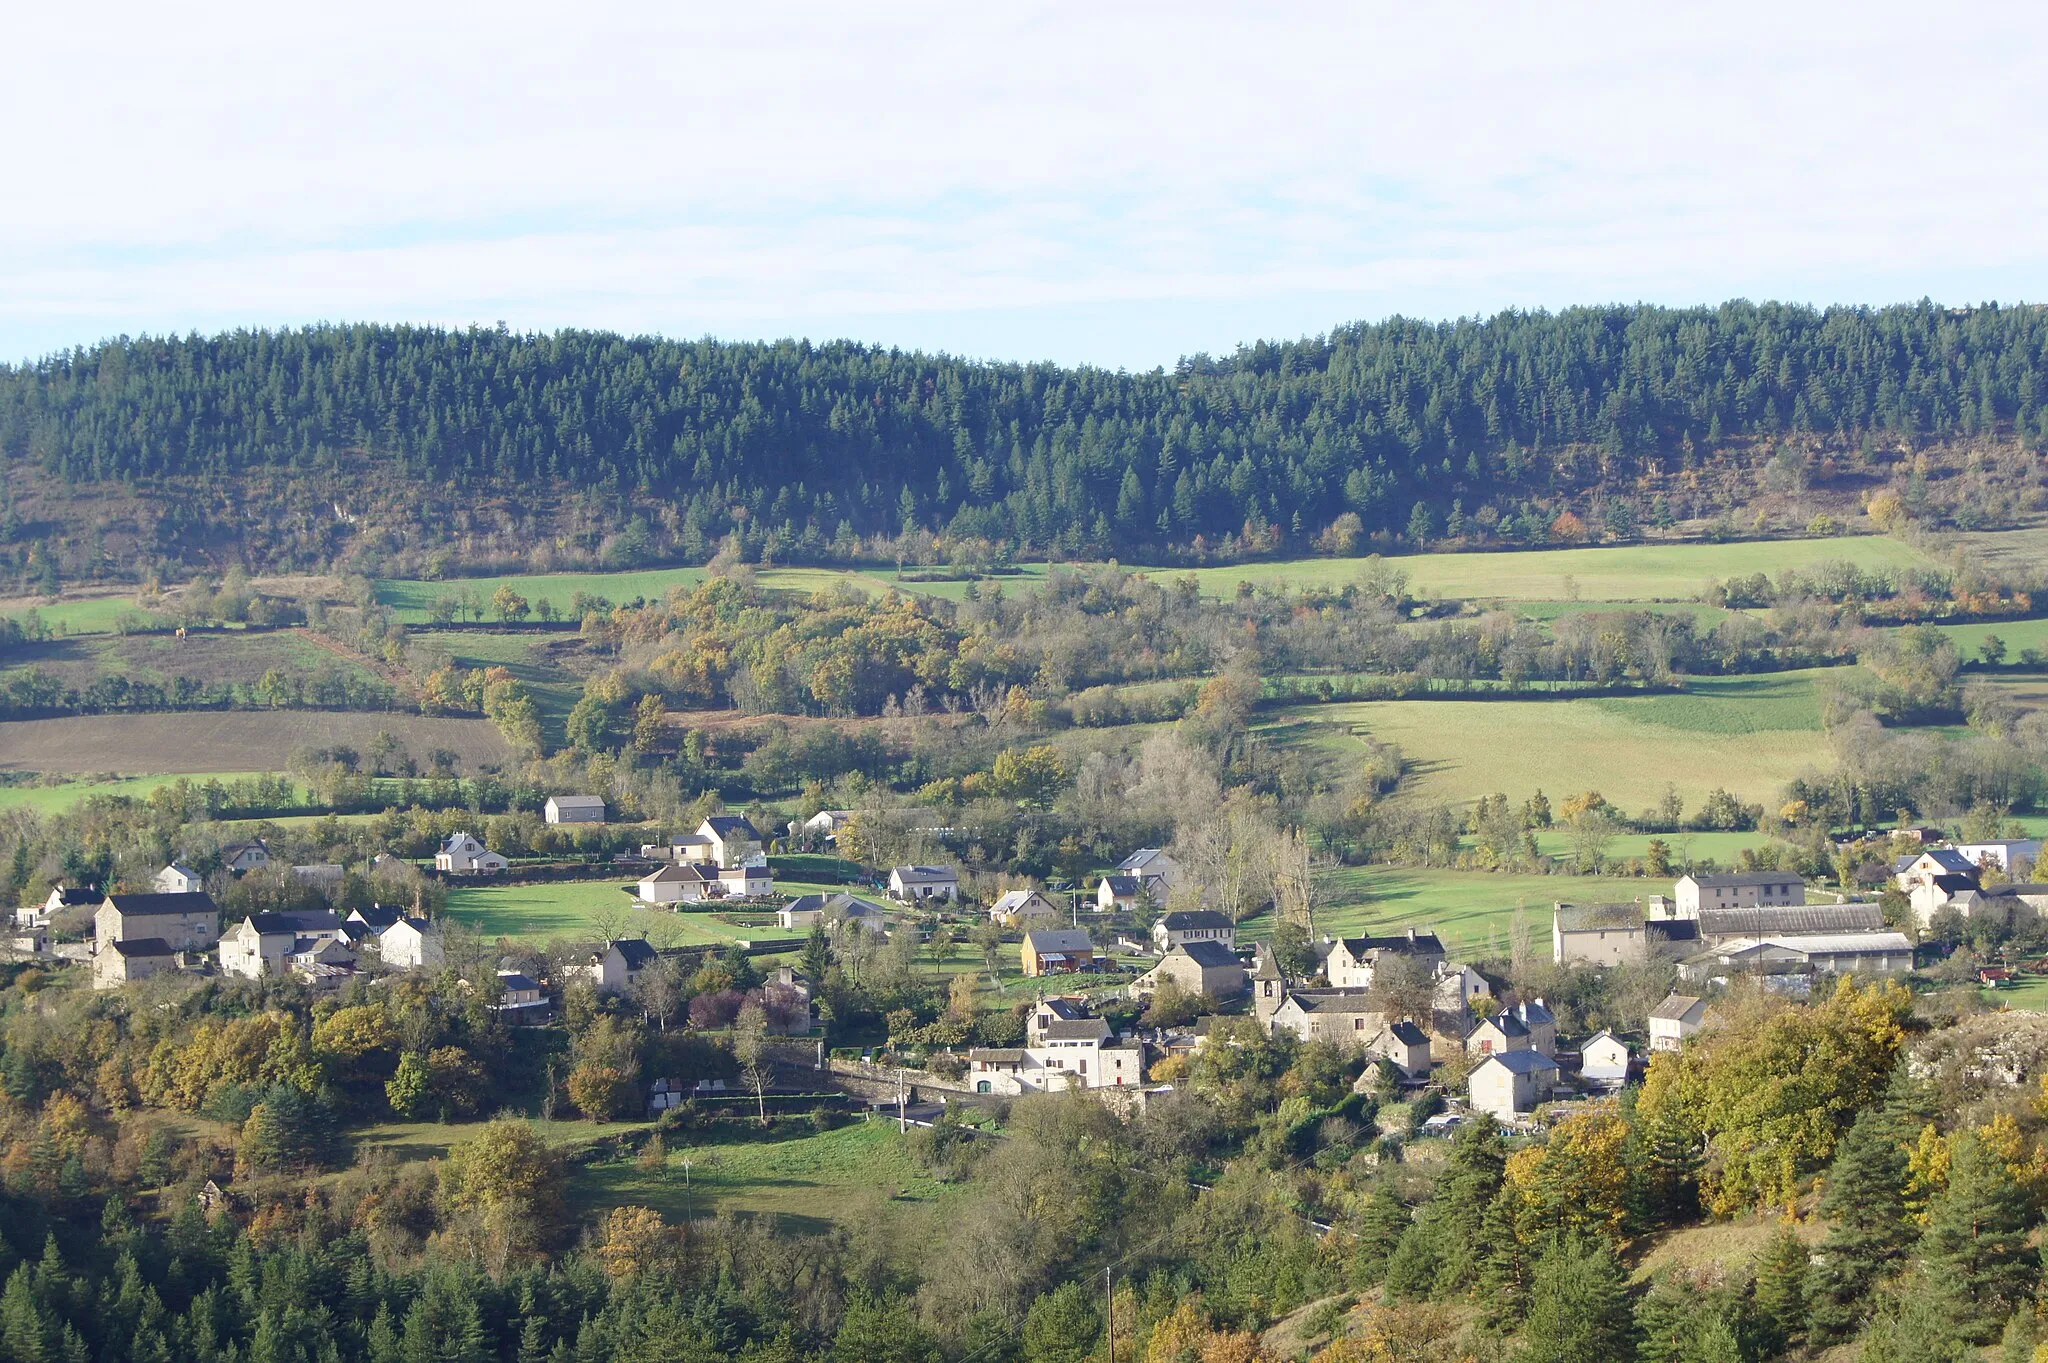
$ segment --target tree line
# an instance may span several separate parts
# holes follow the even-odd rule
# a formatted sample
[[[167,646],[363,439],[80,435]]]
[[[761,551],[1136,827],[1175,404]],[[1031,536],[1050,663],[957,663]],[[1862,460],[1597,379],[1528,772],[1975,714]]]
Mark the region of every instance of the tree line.
[[[1713,308],[1599,307],[1433,322],[1396,318],[1133,374],[1082,367],[985,363],[843,342],[722,343],[569,331],[546,334],[362,325],[115,339],[0,370],[0,450],[72,483],[188,480],[221,487],[248,474],[353,469],[367,455],[409,484],[639,494],[679,512],[663,523],[620,515],[604,551],[623,565],[662,551],[698,560],[735,531],[759,554],[813,560],[848,557],[862,538],[924,530],[1040,551],[1263,551],[1308,541],[1350,514],[1357,529],[1423,538],[1475,529],[1515,540],[1547,540],[1565,520],[1629,531],[1636,515],[1669,516],[1619,491],[1640,474],[1695,468],[1762,440],[1913,441],[2048,434],[2048,317],[2039,308],[1812,308],[1733,301]],[[203,531],[204,515],[172,499],[151,526],[160,542]],[[1582,518],[1549,495],[1602,491]]]

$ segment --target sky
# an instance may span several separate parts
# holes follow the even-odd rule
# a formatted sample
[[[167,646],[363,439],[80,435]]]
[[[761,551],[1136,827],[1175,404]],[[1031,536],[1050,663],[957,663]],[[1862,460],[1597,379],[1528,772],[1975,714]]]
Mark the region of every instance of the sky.
[[[2037,66],[2048,32],[2043,6],[1753,5],[645,4],[137,5],[119,1],[14,14],[0,102],[10,194],[0,204],[0,360],[24,359],[112,335],[346,321],[596,328],[726,338],[843,337],[978,357],[1151,369],[1190,354],[1397,314],[1438,318],[1611,302],[1710,303],[1733,297],[1839,303],[2048,299],[2048,179],[2038,164],[2048,119]]]

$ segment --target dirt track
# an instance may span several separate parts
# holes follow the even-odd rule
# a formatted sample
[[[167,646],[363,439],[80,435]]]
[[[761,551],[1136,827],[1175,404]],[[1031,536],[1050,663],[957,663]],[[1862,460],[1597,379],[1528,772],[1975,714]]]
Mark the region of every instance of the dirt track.
[[[511,752],[493,725],[483,719],[435,718],[401,714],[306,711],[200,712],[68,717],[0,723],[0,770],[137,775],[171,773],[283,771],[294,749],[344,744],[363,750],[379,731],[390,731],[423,766],[432,748],[447,748],[460,756],[464,773],[508,760]]]

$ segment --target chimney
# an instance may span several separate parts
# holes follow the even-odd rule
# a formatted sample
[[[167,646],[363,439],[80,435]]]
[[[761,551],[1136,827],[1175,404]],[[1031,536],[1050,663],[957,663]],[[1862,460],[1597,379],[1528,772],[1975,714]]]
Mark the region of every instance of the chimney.
[[[1406,929],[1407,938],[1411,943],[1415,941],[1417,936],[1416,929],[1411,926]]]

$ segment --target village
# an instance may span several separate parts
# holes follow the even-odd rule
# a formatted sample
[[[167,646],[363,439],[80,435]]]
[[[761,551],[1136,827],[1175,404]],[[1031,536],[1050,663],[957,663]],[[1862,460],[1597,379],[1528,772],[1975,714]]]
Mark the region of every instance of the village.
[[[1929,930],[1959,921],[2006,930],[2048,915],[2048,885],[2016,881],[2040,856],[2037,839],[1948,844],[1917,828],[1871,841],[1892,856],[1884,901],[1810,887],[1792,871],[1701,872],[1625,903],[1552,903],[1548,960],[1555,969],[1669,982],[1637,1029],[1560,1027],[1559,1010],[1513,980],[1509,961],[1458,958],[1426,922],[1351,937],[1317,932],[1312,922],[1236,921],[1217,909],[1167,848],[1140,848],[1084,885],[1010,887],[976,904],[949,865],[873,867],[868,887],[778,895],[770,848],[830,846],[852,814],[824,809],[768,838],[745,817],[723,813],[614,861],[638,878],[617,888],[632,913],[661,916],[739,904],[771,915],[779,935],[728,949],[765,958],[777,1065],[792,1074],[790,1092],[836,1084],[905,1120],[931,1121],[946,1106],[1073,1090],[1095,1093],[1125,1115],[1173,1092],[1195,1054],[1250,1034],[1326,1044],[1358,1068],[1354,1091],[1417,1100],[1416,1135],[1445,1135],[1472,1119],[1527,1130],[1640,1079],[1650,1054],[1678,1050],[1712,1020],[1715,999],[1739,989],[1810,998],[1831,979],[1902,977],[1927,960]],[[452,969],[443,926],[415,902],[224,914],[199,870],[173,859],[142,892],[63,883],[15,912],[11,957],[88,971],[94,990],[112,990],[169,975],[234,982],[295,981],[314,998],[425,971],[472,995],[510,1027],[558,1023],[566,990],[578,986],[631,1005],[668,958],[705,959],[704,949],[659,947],[620,914],[616,933],[549,956],[504,947]],[[1023,1015],[1017,1045],[843,1044],[815,1001],[820,964],[891,942],[924,942],[978,939],[1000,1004]],[[417,869],[380,854],[368,867],[476,884],[518,874],[506,857],[460,831]],[[317,892],[339,888],[348,869],[336,864],[273,866],[269,844],[258,839],[225,845],[210,858],[215,889],[252,873],[279,873]],[[644,1098],[651,1115],[727,1082],[652,1075]],[[561,794],[546,801],[547,823],[604,823],[602,798]],[[1013,962],[1029,994],[1013,1002],[999,979],[996,961]],[[60,923],[90,912],[84,940],[61,940]],[[2014,972],[1987,965],[1979,982],[1995,989]]]

